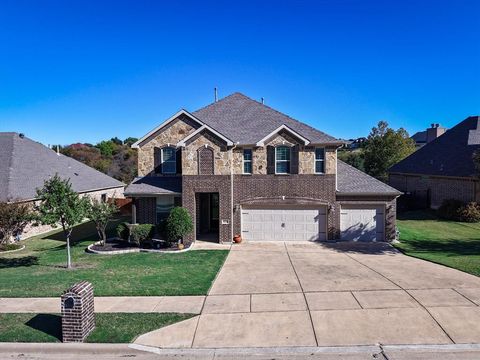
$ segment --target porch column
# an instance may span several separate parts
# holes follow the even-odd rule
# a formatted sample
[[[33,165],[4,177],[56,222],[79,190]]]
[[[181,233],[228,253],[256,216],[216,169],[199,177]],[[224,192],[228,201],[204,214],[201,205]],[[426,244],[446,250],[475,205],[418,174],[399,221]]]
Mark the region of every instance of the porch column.
[[[132,224],[136,224],[137,223],[136,214],[136,199],[134,198],[132,198]]]

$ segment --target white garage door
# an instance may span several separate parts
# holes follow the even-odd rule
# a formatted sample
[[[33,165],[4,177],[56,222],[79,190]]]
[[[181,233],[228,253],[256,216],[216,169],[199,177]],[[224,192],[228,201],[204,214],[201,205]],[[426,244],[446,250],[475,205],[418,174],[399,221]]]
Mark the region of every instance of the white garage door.
[[[360,241],[384,241],[384,210],[383,206],[374,207],[372,206],[342,206],[340,218],[340,227],[342,240]]]
[[[326,239],[326,207],[312,208],[263,208],[246,208],[242,209],[242,237],[248,241],[314,241]]]

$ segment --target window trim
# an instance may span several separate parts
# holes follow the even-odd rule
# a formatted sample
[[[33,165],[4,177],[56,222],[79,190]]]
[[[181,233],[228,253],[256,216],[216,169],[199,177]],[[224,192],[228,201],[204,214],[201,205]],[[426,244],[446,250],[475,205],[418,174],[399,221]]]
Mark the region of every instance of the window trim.
[[[247,175],[251,175],[253,172],[253,149],[251,148],[244,148],[242,154],[242,174]],[[245,151],[248,150],[250,151],[250,160],[245,160]],[[250,163],[250,172],[245,172],[245,163]]]
[[[292,147],[290,146],[284,145],[280,145],[275,147],[275,174],[278,175],[287,175],[291,174],[291,163],[292,151]],[[277,160],[277,149],[279,149],[280,148],[287,148],[289,151],[289,159],[287,160]],[[285,162],[289,164],[288,168],[289,168],[287,172],[277,172],[277,163],[279,162]]]
[[[325,151],[325,147],[315,147],[314,158],[314,173],[317,174],[325,174],[325,156],[326,152]],[[317,162],[322,162],[323,164],[323,172],[317,172]],[[323,158],[321,159],[317,159],[317,149],[322,149],[323,151]]]
[[[164,174],[176,174],[177,172],[176,156],[177,156],[176,152],[176,148],[171,146],[167,146],[162,148],[161,149],[161,173]],[[166,150],[167,149],[173,149],[173,152],[174,156],[173,160],[166,161],[165,162],[163,158],[164,156],[164,150]],[[174,171],[172,172],[165,172],[163,164],[168,162],[174,164]]]

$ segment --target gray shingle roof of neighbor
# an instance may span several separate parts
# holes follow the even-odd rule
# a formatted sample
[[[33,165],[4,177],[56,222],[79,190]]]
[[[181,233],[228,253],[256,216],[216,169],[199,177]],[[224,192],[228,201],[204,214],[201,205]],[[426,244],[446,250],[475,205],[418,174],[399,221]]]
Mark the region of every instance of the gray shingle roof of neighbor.
[[[337,160],[337,181],[338,193],[343,194],[358,194],[395,195],[401,195],[402,193],[392,187],[351,166],[340,160]]]
[[[480,151],[480,116],[471,116],[461,122],[441,136],[424,146],[405,159],[388,169],[390,173],[405,173],[425,175],[449,176],[462,177],[474,177],[477,173],[473,159],[473,155],[476,151]]]
[[[250,98],[237,92],[192,113],[197,118],[233,141],[243,145],[249,145],[254,144],[284,124],[313,143],[324,144],[338,144],[345,143],[306,124],[296,120],[284,114]]]
[[[22,137],[16,132],[0,132],[0,201],[33,200],[36,196],[36,189],[42,187],[45,181],[57,173],[61,178],[70,180],[73,189],[78,192],[85,192],[104,189],[124,187],[123,183],[80,162],[64,155],[58,155],[52,150],[45,146],[26,137]]]
[[[145,177],[137,177],[129,184],[125,190],[124,194],[127,196],[134,196],[150,194],[176,194],[182,192],[182,181],[181,177],[161,177],[147,176]]]

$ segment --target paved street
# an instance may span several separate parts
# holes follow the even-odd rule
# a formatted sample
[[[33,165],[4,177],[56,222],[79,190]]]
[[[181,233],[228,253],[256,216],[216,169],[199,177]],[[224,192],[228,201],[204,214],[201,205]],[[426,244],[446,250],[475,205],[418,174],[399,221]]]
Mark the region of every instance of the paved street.
[[[6,343],[0,345],[0,359],[42,360],[86,360],[94,358],[100,360],[110,360],[122,358],[128,358],[142,360],[165,359],[163,360],[180,359],[205,360],[239,360],[243,359],[266,360],[295,360],[299,359],[332,360],[426,360],[476,360],[480,358],[480,346],[473,345],[422,346],[418,347],[400,346],[373,346],[325,348],[310,347],[306,348],[299,347],[291,348],[241,348],[219,349],[154,349],[150,352],[129,348],[127,344],[18,344]]]
[[[480,278],[452,269],[403,255],[384,243],[364,244],[340,243],[336,244],[280,243],[253,243],[234,246],[204,302],[201,315],[180,323],[140,336],[135,343],[154,347],[199,348],[305,346],[342,346],[388,344],[456,344],[480,343]]]

